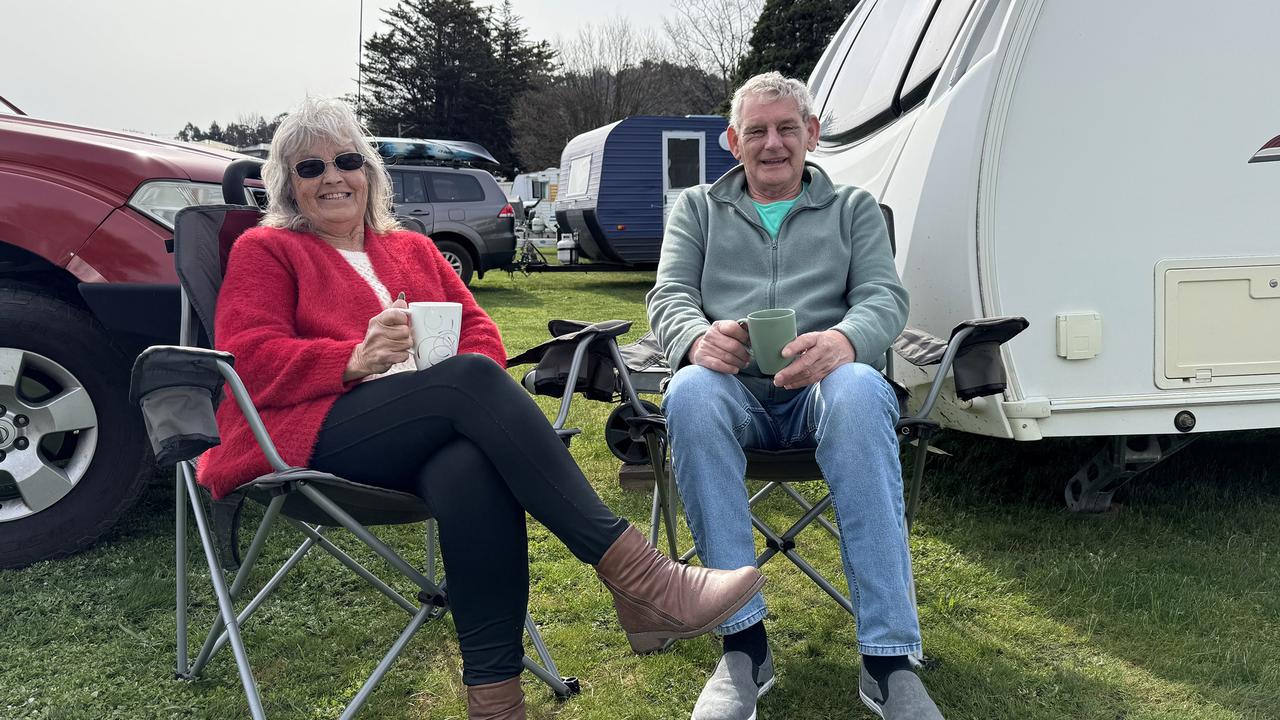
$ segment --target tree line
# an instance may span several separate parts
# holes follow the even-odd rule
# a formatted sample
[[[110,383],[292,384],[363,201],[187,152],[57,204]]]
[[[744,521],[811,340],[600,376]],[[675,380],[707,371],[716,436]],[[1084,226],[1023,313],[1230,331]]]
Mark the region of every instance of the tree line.
[[[752,75],[772,69],[805,80],[830,38],[859,0],[676,0],[660,32],[635,28],[622,18],[583,27],[574,37],[555,43],[531,39],[509,0],[493,7],[476,5],[475,0],[402,0],[383,16],[383,29],[365,40],[361,65],[362,93],[349,99],[374,135],[469,140],[485,146],[502,165],[496,172],[506,175],[558,165],[563,147],[576,135],[629,116],[726,113],[733,88]],[[189,122],[177,136],[183,140],[215,140],[241,147],[269,141],[283,115],[269,121],[260,116],[245,116],[222,127],[215,121],[206,131]]]

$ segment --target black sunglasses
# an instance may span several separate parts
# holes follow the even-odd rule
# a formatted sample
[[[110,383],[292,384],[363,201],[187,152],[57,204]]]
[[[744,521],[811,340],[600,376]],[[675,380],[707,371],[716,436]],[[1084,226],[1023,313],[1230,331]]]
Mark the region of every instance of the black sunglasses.
[[[311,158],[295,163],[294,170],[300,178],[309,179],[318,177],[324,173],[326,166],[330,163],[318,158]],[[365,163],[365,158],[360,152],[348,152],[337,155],[331,163],[339,170],[347,172],[361,169]]]

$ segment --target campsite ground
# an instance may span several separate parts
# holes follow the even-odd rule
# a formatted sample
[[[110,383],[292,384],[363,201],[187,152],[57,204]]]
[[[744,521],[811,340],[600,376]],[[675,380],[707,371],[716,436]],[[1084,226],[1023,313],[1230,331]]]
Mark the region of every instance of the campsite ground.
[[[949,718],[1258,719],[1280,717],[1280,482],[1274,463],[1277,431],[1206,437],[1139,480],[1125,492],[1120,509],[1101,515],[1072,515],[1063,508],[1060,484],[1094,447],[1087,441],[1008,442],[948,435],[939,444],[954,457],[933,460],[912,543],[927,653],[934,659],[925,679]],[[229,654],[216,659],[203,679],[191,684],[173,681],[173,486],[162,478],[113,533],[89,553],[16,571],[0,571],[0,719],[247,718],[246,706]],[[685,718],[718,654],[711,638],[681,642],[665,655],[631,656],[602,585],[541,526],[530,522],[531,609],[564,674],[580,676],[584,693],[564,704],[526,675],[532,718]],[[328,557],[316,557],[301,566],[245,633],[270,718],[335,717],[403,625],[405,616]],[[779,684],[760,706],[761,719],[872,717],[857,701],[853,622],[793,567],[776,561],[767,566],[771,635],[779,671]],[[631,338],[645,331],[642,300],[653,274],[549,274],[511,278],[496,272],[474,286],[475,295],[497,320],[512,352],[543,340],[548,317],[636,320]],[[411,644],[360,717],[444,720],[466,717],[453,629],[449,620],[429,624]],[[647,524],[649,496],[619,490],[616,462],[600,440],[607,404],[578,401],[569,423],[585,430],[572,449],[589,478],[612,508],[641,525]],[[215,611],[202,563],[193,553],[193,623],[208,622]],[[835,544],[814,531],[805,550],[825,572],[840,570]],[[396,527],[388,537],[413,559],[417,530]],[[781,522],[786,506],[771,502],[763,511]],[[266,560],[280,563],[289,549],[280,542]]]

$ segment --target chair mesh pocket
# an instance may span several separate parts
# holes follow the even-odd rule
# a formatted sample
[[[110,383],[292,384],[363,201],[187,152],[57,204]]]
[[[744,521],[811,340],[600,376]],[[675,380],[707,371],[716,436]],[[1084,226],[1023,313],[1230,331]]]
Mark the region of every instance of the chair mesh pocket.
[[[1000,352],[1000,341],[978,342],[965,347],[957,356],[953,365],[956,394],[962,401],[1003,392],[1007,384],[1006,375]]]
[[[203,387],[172,386],[154,390],[141,397],[141,407],[148,435],[158,464],[169,465],[196,457],[208,449],[220,444],[211,393]]]

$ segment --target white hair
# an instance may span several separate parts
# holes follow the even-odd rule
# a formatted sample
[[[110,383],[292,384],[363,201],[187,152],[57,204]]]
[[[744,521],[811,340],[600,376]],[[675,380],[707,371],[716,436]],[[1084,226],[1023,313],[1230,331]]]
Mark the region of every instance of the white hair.
[[[776,70],[756,75],[749,79],[735,91],[732,99],[729,125],[737,131],[741,131],[742,110],[746,97],[752,95],[762,96],[770,102],[786,98],[790,98],[794,100],[802,120],[807,121],[813,114],[813,104],[811,96],[806,85],[798,80],[785,77]]]
[[[293,194],[290,179],[292,164],[304,158],[299,157],[315,144],[327,141],[338,145],[350,145],[366,159],[362,171],[367,179],[368,191],[364,223],[376,233],[383,234],[400,228],[391,211],[393,193],[390,177],[380,157],[367,138],[369,133],[361,124],[348,104],[340,99],[308,97],[296,108],[288,113],[275,132],[268,157],[260,173],[269,196],[269,203],[262,225],[302,231],[311,229],[309,222],[301,213]]]

